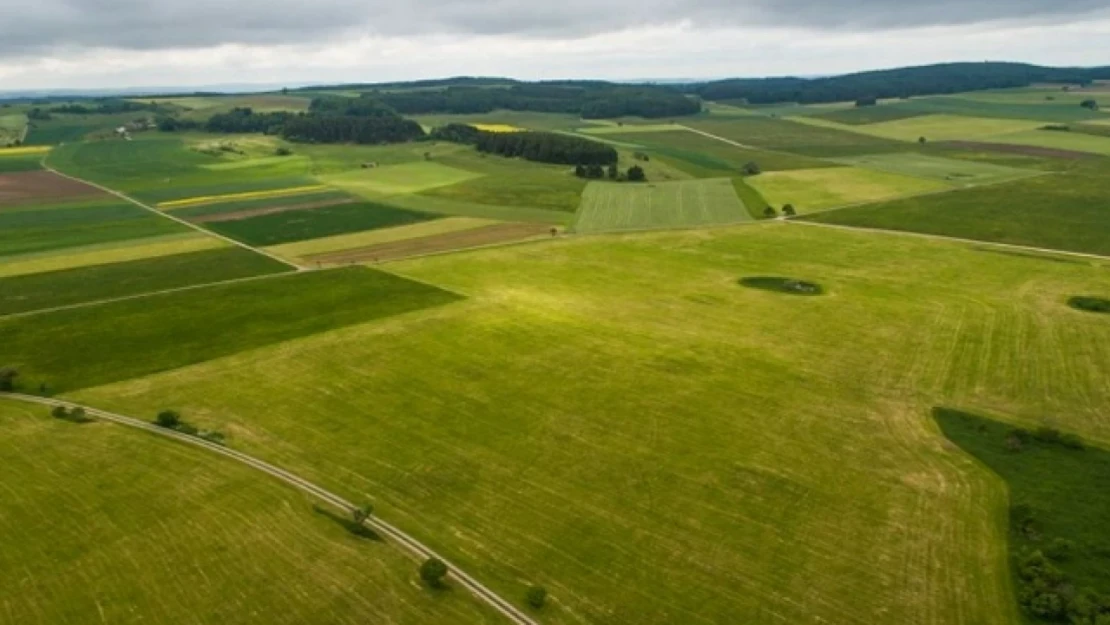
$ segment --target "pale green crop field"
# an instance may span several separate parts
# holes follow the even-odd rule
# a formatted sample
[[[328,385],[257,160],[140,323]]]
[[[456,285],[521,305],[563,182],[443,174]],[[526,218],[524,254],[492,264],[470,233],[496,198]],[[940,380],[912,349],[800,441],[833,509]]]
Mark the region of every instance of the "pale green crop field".
[[[1038,131],[1031,131],[992,137],[990,141],[997,143],[1024,145],[1067,150],[1110,156],[1110,137],[1104,137],[1073,132],[1045,131]]]
[[[979,409],[1034,427],[1045,419],[1097,441],[1110,442],[1110,327],[1101,316],[1075,312],[1063,303],[1075,293],[1110,293],[1110,271],[1088,261],[1060,262],[952,242],[768,222],[724,229],[578,237],[394,263],[392,270],[469,296],[462,302],[262,348],[169,372],[77,393],[86,402],[140,415],[173,405],[199,425],[229,432],[231,445],[293,469],[355,500],[373,500],[380,515],[436,547],[518,604],[528,583],[544,583],[552,597],[539,619],[546,624],[804,623],[945,625],[1019,623],[1006,557],[1005,490],[1002,480],[943,439],[929,413],[937,404]],[[736,281],[745,276],[784,276],[818,282],[828,295],[803,298],[743,288]]]
[[[1019,179],[1041,173],[1033,171],[964,159],[953,159],[907,152],[829,159],[841,164],[873,170],[943,181],[951,184],[964,186],[995,183]]]
[[[855,126],[811,118],[799,118],[792,121],[837,129],[878,137],[903,141],[914,142],[923,136],[929,141],[972,140],[981,140],[987,137],[1036,129],[1046,122],[1023,120],[980,118],[941,114],[933,114],[886,122]]]
[[[394,544],[356,538],[328,516],[313,511],[313,501],[254,470],[206,452],[106,423],[74,424],[49,418],[47,408],[0,401],[0,474],[4,495],[0,504],[0,528],[4,547],[0,552],[0,620],[6,623],[82,624],[199,623],[275,625],[388,623],[501,623],[462,591],[433,596],[418,585],[415,563]]]
[[[0,277],[7,277],[129,261],[153,258],[220,248],[230,245],[224,240],[193,232],[179,234],[122,241],[7,257],[0,267]]]
[[[311,255],[359,248],[377,244],[469,230],[499,223],[495,220],[466,217],[447,217],[440,219],[393,227],[321,238],[269,247],[268,251],[287,257],[297,258]]]
[[[898,197],[909,196],[945,190],[951,187],[944,182],[894,173],[851,167],[830,168],[770,172],[746,178],[745,182],[756,190],[773,206],[780,209],[787,204],[792,204],[799,214],[837,207],[867,203]]]
[[[416,162],[356,170],[340,174],[321,176],[320,180],[328,184],[365,197],[377,197],[418,192],[451,185],[482,176],[481,174],[433,162]]]
[[[592,182],[584,192],[582,202],[572,226],[575,231],[581,233],[660,228],[676,228],[726,224],[751,221],[752,217],[738,197],[730,179],[689,180],[661,183],[626,183]]]

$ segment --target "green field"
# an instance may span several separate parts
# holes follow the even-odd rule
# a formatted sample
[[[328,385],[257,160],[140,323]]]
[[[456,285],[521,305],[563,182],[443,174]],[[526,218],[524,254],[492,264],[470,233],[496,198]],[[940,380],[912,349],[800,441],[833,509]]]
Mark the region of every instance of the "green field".
[[[757,191],[773,206],[780,209],[787,204],[792,204],[799,214],[832,208],[873,202],[896,197],[943,191],[951,187],[943,182],[893,173],[852,167],[839,167],[821,169],[772,172],[746,178],[745,182]]]
[[[987,418],[951,410],[937,410],[937,419],[945,435],[1006,482],[1009,492],[1009,506],[991,511],[1003,523],[1009,522],[1008,541],[1015,584],[1028,622],[1039,623],[1066,620],[1073,623],[1097,625],[1097,614],[1110,612],[1110,546],[1105,525],[1110,516],[1110,494],[1105,487],[1110,480],[1110,452],[1047,425],[1021,432],[1010,426]],[[1039,578],[1031,574],[1034,566],[1047,572]],[[1055,577],[1059,581],[1044,584]]]
[[[916,142],[922,137],[931,142],[958,140],[993,140],[996,136],[1030,130],[1040,127],[1043,123],[1034,121],[967,117],[945,114],[931,114],[904,119],[866,125],[850,126],[844,124],[843,128],[874,137],[907,142]]]
[[[893,105],[879,105],[875,106],[849,108],[813,114],[809,116],[846,125],[863,125],[907,119],[923,115],[925,113],[904,108]]]
[[[186,227],[155,215],[133,205],[114,201],[97,200],[91,202],[42,207],[36,206],[11,208],[0,211],[0,257],[66,249],[110,242],[116,242],[183,233],[189,231]]]
[[[459,183],[480,176],[479,174],[428,161],[384,166],[321,177],[325,183],[362,195],[378,195],[385,196],[417,192]]]
[[[584,233],[661,228],[683,228],[727,224],[749,221],[753,218],[737,196],[730,179],[718,179],[641,184],[625,183],[593,182],[587,187],[572,227],[575,232]]]
[[[159,295],[0,321],[0,341],[5,347],[5,362],[18,368],[30,390],[45,382],[52,389],[62,391],[92,386],[172,369],[264,345],[455,301],[460,297],[438,289],[362,267],[291,275]]]
[[[1070,94],[1057,91],[1049,94],[1053,97],[1064,101],[1046,100],[1047,95],[1034,94],[1033,98],[1040,97],[1040,101],[1029,101],[1028,97],[995,95],[989,99],[971,93],[967,96],[916,98],[899,105],[907,110],[930,114],[939,114],[986,118],[1026,120],[1045,122],[1071,122],[1099,118],[1099,113],[1079,106],[1080,102],[1090,96],[1076,98],[1076,94]]]
[[[1105,255],[1110,255],[1110,237],[1105,236],[1110,224],[1110,214],[1105,207],[1105,178],[1107,171],[1104,160],[1075,165],[1067,171],[994,186],[970,189],[846,209],[813,216],[813,220],[831,224],[899,230]]]
[[[709,119],[691,121],[687,126],[745,145],[817,157],[852,155],[906,149],[901,143],[892,139],[858,134],[855,130],[862,127],[842,125],[843,129],[800,123],[810,118],[800,118],[796,121],[766,117],[738,117],[725,119]]]
[[[41,168],[42,155],[30,154],[16,154],[8,155],[0,151],[0,174],[37,170]]]
[[[5,484],[0,529],[5,541],[0,554],[0,603],[5,623],[226,623],[269,625],[388,623],[415,625],[430,623],[501,623],[462,591],[432,596],[417,585],[416,564],[392,544],[355,538],[328,516],[313,511],[313,501],[246,467],[205,452],[105,423],[73,424],[49,418],[45,407],[26,408],[13,402],[0,402],[0,483]]]
[[[953,624],[1014,624],[1017,606],[1008,568],[1005,529],[996,514],[1006,497],[1005,486],[956,448],[945,445],[929,412],[935,405],[982,407],[1035,423],[1047,416],[1093,440],[1110,440],[1110,328],[1100,316],[1077,313],[1064,304],[1072,293],[1110,293],[1110,274],[1103,267],[992,253],[962,244],[780,224],[698,231],[570,238],[391,264],[401,274],[470,294],[466,303],[409,316],[403,322],[357,326],[78,394],[85,401],[139,415],[176,405],[203,426],[233,433],[228,443],[294,469],[343,493],[373,496],[381,515],[427,541],[513,601],[535,580],[552,592],[541,622],[615,624],[796,622]],[[787,276],[822,284],[827,296],[803,298],[744,288],[737,281],[745,276]]]
[[[946,158],[921,154],[903,152],[853,157],[846,157],[835,159],[837,163],[862,168],[942,181],[955,185],[969,185],[990,184],[1019,179],[1035,175],[1039,172],[962,159]]]
[[[102,265],[98,265],[12,277],[0,278],[0,316],[101,300],[124,297],[157,291],[215,282],[290,271],[290,267],[268,257],[238,247],[234,247]]]
[[[194,232],[182,233],[134,240],[113,242],[5,257],[4,262],[0,267],[0,277],[8,277],[122,262],[209,250],[229,246],[226,241]]]
[[[436,219],[439,215],[408,210],[371,202],[357,202],[307,209],[291,210],[239,220],[207,223],[206,227],[221,234],[254,245],[265,246],[401,225]]]
[[[318,192],[225,202],[207,203],[171,209],[173,216],[188,219],[245,211],[283,207],[289,207],[308,204],[339,203],[348,200],[355,200],[352,196],[342,191],[326,190]]]
[[[1005,135],[990,138],[992,142],[999,143],[1036,146],[1041,147],[1082,152],[1106,156],[1110,156],[1110,137],[1097,136],[1084,133],[1035,130]]]
[[[378,244],[474,229],[499,223],[493,220],[463,217],[443,217],[445,218],[405,225],[322,238],[270,247],[269,251],[285,257],[300,258],[316,254],[353,249]]]
[[[686,130],[641,134],[633,133],[631,128],[624,128],[624,134],[606,136],[645,146],[644,150],[657,159],[662,158],[684,172],[699,178],[714,178],[738,175],[746,163],[755,162],[765,171],[818,168],[831,165],[818,159],[789,153],[739,148],[730,144]]]
[[[55,145],[80,141],[90,135],[98,133],[111,134],[115,128],[133,121],[135,117],[134,113],[114,115],[72,115],[54,114],[51,120],[33,120],[29,122],[25,141],[25,145]]]

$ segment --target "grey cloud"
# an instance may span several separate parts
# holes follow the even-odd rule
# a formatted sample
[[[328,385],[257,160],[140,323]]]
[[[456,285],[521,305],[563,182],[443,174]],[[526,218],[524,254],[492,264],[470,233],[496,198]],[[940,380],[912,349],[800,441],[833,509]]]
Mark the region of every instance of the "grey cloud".
[[[940,0],[906,3],[902,0],[782,0],[774,3],[739,0],[643,0],[637,4],[573,0],[540,3],[521,0],[314,0],[172,0],[30,0],[26,2],[0,1],[0,56],[33,56],[45,49],[102,47],[132,49],[194,48],[229,43],[253,44],[314,43],[361,34],[398,36],[428,34],[501,35],[571,38],[639,26],[666,24],[685,20],[698,27],[751,26],[794,26],[828,30],[889,28],[966,24],[997,20],[1039,19],[1061,21],[1106,8],[1106,0]]]

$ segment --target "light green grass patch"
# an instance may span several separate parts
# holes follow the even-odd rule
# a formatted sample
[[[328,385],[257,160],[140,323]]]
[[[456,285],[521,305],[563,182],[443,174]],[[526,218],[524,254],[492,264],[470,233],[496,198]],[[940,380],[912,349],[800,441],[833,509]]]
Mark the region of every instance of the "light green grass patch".
[[[450,217],[431,221],[388,228],[322,238],[269,247],[268,251],[286,257],[297,258],[316,254],[360,248],[377,244],[467,230],[500,223],[496,220],[468,217]]]
[[[534,223],[543,223],[555,225],[567,225],[573,213],[530,206],[520,206],[500,205],[469,201],[454,198],[425,195],[399,195],[388,198],[386,204],[407,209],[453,216],[459,216],[504,221],[516,221]]]
[[[840,167],[772,172],[746,178],[745,182],[754,188],[773,206],[778,208],[791,203],[799,214],[843,206],[861,204],[899,197],[916,195],[952,188],[942,182],[880,171],[875,171],[851,167]]]
[[[738,197],[730,179],[691,180],[661,183],[623,183],[593,182],[588,185],[583,195],[582,202],[573,224],[573,230],[584,233],[665,228],[684,228],[745,222],[753,219]]]
[[[380,197],[401,194],[408,194],[451,185],[483,176],[480,174],[433,162],[414,162],[352,171],[347,173],[321,176],[321,180],[329,184],[364,197]]]
[[[606,125],[581,128],[577,131],[584,134],[595,135],[631,133],[643,133],[660,132],[683,131],[684,127],[678,124],[669,124],[651,124],[633,125],[629,124],[619,125]]]
[[[255,167],[264,167],[276,164],[290,164],[291,161],[300,161],[300,164],[306,165],[310,162],[308,158],[303,156],[271,156],[267,157],[255,158],[204,165],[203,168],[214,171],[229,171]]]
[[[962,159],[952,159],[909,152],[892,153],[830,159],[841,164],[873,170],[943,181],[951,184],[967,186],[981,184],[986,184],[1018,179],[1041,173],[1033,171]]]
[[[910,142],[918,141],[922,136],[928,141],[978,140],[999,135],[1035,129],[1043,125],[1043,122],[1024,120],[981,118],[942,114],[915,117],[887,122],[857,126],[836,124],[841,129],[878,137]],[[827,126],[832,123],[822,119],[821,125]],[[811,118],[807,120],[795,120],[805,123],[813,123]]]
[[[117,263],[220,248],[230,244],[218,238],[191,232],[181,234],[88,246],[57,251],[31,254],[6,258],[0,266],[0,277],[8,277],[97,265]]]
[[[1104,137],[1073,132],[1045,131],[1033,130],[989,138],[991,142],[1020,145],[1025,145],[1082,152],[1101,155],[1110,155],[1110,137]]]

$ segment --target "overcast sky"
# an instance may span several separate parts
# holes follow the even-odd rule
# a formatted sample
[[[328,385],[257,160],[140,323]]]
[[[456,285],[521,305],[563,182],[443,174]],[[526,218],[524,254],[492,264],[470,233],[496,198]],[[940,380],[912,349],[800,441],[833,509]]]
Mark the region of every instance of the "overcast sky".
[[[297,84],[327,82],[370,82],[464,75],[508,76],[527,79],[576,78],[636,79],[825,74],[956,60],[1013,60],[1055,65],[1110,65],[1110,9],[1106,0],[755,0],[642,0],[638,2],[483,0],[126,0],[0,0],[0,89],[184,86],[241,83]]]

